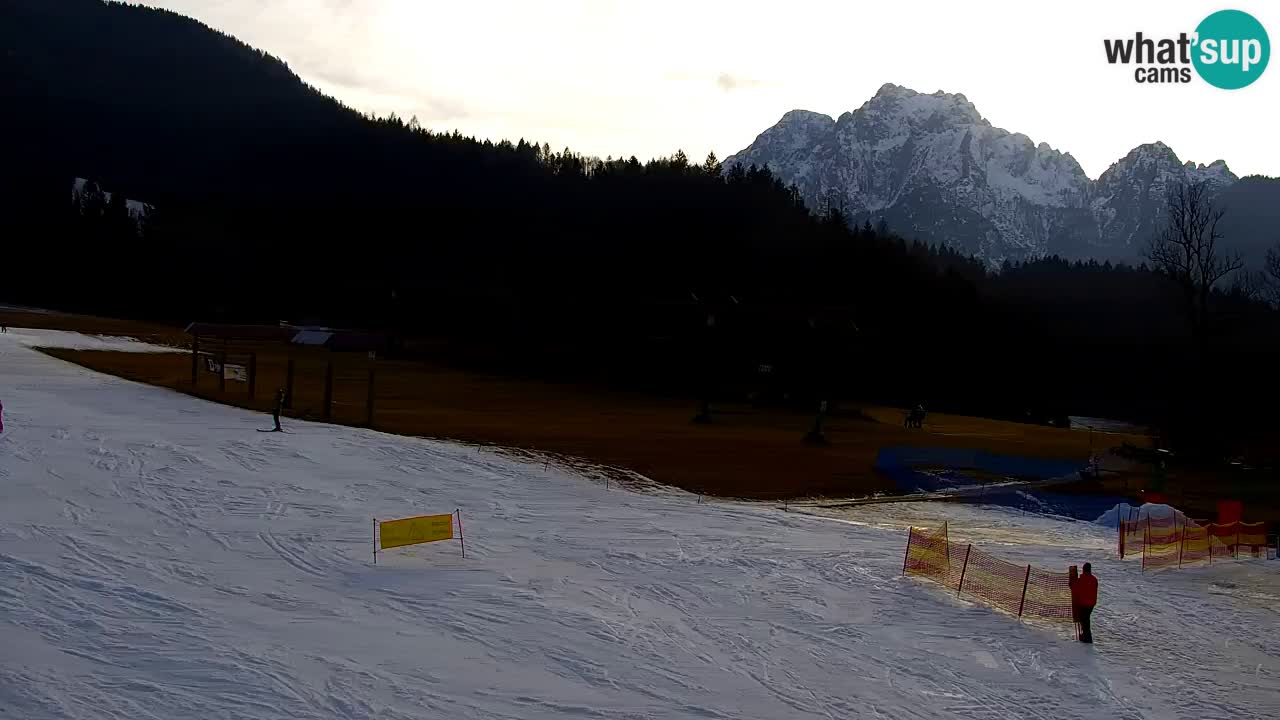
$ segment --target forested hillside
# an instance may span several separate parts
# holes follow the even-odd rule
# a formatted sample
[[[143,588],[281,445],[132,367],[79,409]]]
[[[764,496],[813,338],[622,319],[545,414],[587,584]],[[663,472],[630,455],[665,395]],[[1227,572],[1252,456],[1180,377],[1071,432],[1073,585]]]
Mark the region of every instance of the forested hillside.
[[[732,394],[751,384],[761,364],[776,367],[796,399],[844,396],[1026,418],[1092,413],[1151,420],[1177,404],[1187,332],[1166,286],[1148,270],[1049,259],[990,273],[974,260],[898,237],[889,226],[848,228],[842,218],[813,216],[792,190],[763,170],[737,168],[724,174],[715,158],[588,158],[519,138],[501,144],[427,131],[402,118],[368,118],[309,87],[280,60],[192,20],[165,11],[84,0],[6,0],[0,7],[0,79],[5,167],[0,192],[5,271],[0,300],[181,323],[191,319],[314,322],[385,329],[399,337],[428,335],[455,339],[469,361],[556,377],[594,378],[667,391]],[[1275,357],[1276,317],[1257,302],[1220,293],[1222,367],[1245,386],[1223,395],[1222,407],[1238,408],[1242,392],[1275,393],[1266,368]],[[133,223],[103,198],[72,195],[77,176],[153,208]]]

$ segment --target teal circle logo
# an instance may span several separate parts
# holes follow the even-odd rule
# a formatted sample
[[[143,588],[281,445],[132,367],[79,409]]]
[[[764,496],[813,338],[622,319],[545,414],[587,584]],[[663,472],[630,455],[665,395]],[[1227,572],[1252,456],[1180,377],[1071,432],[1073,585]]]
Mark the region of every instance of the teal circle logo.
[[[1218,88],[1231,90],[1246,87],[1258,79],[1267,66],[1270,52],[1268,35],[1260,22],[1248,13],[1237,10],[1222,10],[1209,15],[1196,28],[1198,38],[1192,60],[1198,74],[1208,83]]]

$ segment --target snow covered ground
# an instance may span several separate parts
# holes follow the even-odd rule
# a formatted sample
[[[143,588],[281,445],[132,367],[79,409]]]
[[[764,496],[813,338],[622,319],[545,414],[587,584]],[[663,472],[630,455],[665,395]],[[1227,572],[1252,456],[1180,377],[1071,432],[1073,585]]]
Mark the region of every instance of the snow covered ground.
[[[0,718],[807,718],[1259,718],[1280,716],[1280,639],[1276,636],[1279,562],[1259,561],[1142,575],[1137,565],[1114,560],[1114,538],[1105,528],[1000,510],[935,503],[827,510],[828,518],[739,503],[703,503],[681,492],[631,492],[487,451],[342,427],[292,422],[289,434],[258,433],[270,418],[94,373],[37,353],[12,334],[0,337],[0,398],[6,413],[0,444]],[[1031,624],[951,597],[932,584],[900,577],[907,524],[935,524],[946,517],[954,539],[970,539],[991,552],[1052,568],[1092,560],[1103,585],[1093,648],[1074,643],[1067,628]],[[465,561],[454,542],[387,551],[372,565],[372,519],[450,511],[461,507],[468,542]]]
[[[59,349],[132,352],[155,352],[159,353],[178,352],[187,352],[181,348],[144,343],[129,337],[99,336],[66,331],[18,328],[10,327],[3,339],[30,347],[55,348]]]

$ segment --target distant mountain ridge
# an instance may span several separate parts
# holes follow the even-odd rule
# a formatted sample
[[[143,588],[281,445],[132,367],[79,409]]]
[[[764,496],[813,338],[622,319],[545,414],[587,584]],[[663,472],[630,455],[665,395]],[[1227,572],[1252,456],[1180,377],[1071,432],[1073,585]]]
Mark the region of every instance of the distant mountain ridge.
[[[888,83],[859,108],[834,118],[805,110],[792,110],[743,150],[725,159],[726,170],[738,165],[767,167],[786,183],[795,186],[812,209],[840,208],[850,217],[882,217],[902,235],[947,244],[978,256],[992,265],[1046,256],[1136,261],[1147,238],[1159,228],[1166,191],[1182,182],[1207,182],[1228,205],[1230,191],[1241,182],[1222,159],[1204,166],[1182,160],[1162,141],[1138,146],[1094,181],[1087,176],[1074,157],[1023,135],[992,126],[964,95],[941,92],[926,94]],[[1256,209],[1248,201],[1231,209],[1245,225]]]

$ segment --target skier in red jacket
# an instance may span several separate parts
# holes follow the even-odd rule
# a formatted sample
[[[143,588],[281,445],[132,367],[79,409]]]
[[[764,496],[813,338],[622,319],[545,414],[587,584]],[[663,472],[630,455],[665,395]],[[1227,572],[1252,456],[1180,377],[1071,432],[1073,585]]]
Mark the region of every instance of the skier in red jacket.
[[[1085,643],[1092,643],[1091,626],[1090,621],[1092,613],[1097,603],[1098,582],[1091,572],[1091,563],[1084,563],[1082,573],[1071,585],[1072,602],[1075,609],[1076,618],[1081,628],[1079,640]]]

